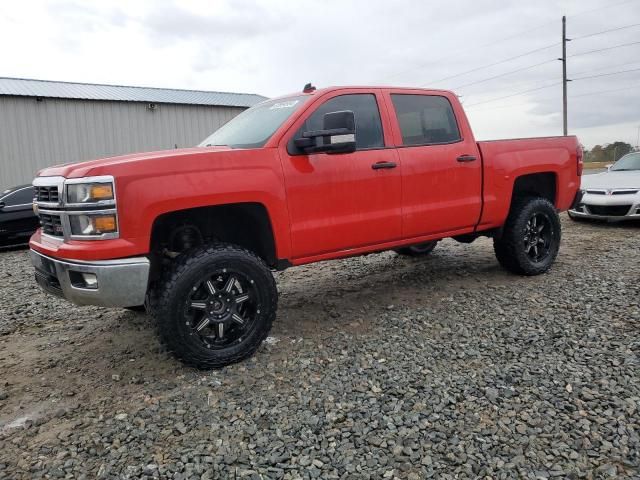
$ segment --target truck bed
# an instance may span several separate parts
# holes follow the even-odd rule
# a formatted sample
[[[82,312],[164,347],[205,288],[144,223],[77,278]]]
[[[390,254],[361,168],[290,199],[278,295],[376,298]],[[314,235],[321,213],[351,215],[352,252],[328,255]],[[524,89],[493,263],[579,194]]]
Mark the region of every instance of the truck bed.
[[[482,157],[483,167],[483,208],[478,230],[496,227],[503,224],[508,211],[515,178],[525,175],[543,175],[554,195],[556,209],[560,211],[568,210],[572,203],[579,188],[582,168],[582,154],[578,139],[574,136],[559,136],[555,137],[544,137],[482,141],[477,142]]]

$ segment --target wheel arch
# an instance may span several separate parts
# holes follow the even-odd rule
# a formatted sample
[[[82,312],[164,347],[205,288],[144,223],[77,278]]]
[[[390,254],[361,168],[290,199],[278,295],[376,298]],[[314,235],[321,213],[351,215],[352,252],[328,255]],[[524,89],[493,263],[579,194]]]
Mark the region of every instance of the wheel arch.
[[[511,200],[511,206],[513,206],[515,201],[526,196],[537,196],[549,200],[555,207],[557,202],[557,173],[550,171],[548,172],[540,172],[521,175],[516,178],[513,185]]]
[[[159,215],[153,220],[149,247],[151,252],[159,252],[165,249],[172,251],[182,251],[194,246],[213,241],[218,241],[237,245],[252,251],[260,257],[271,267],[277,267],[279,263],[273,226],[268,210],[264,204],[257,202],[242,202],[236,203],[195,207],[165,212]]]

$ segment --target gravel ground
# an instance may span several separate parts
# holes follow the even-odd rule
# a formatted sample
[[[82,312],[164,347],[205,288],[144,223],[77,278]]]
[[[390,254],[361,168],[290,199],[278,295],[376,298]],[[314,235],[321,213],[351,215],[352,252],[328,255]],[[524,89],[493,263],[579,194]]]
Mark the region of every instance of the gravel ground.
[[[560,256],[551,273],[533,278],[516,277],[500,270],[487,239],[466,246],[447,239],[426,259],[409,259],[386,253],[295,268],[277,275],[281,296],[280,311],[271,336],[251,360],[209,374],[185,368],[159,347],[149,317],[125,311],[75,306],[43,294],[35,286],[25,249],[0,254],[0,478],[280,478],[535,479],[558,478],[640,478],[640,308],[639,304],[640,226],[573,223],[563,215],[564,235]]]

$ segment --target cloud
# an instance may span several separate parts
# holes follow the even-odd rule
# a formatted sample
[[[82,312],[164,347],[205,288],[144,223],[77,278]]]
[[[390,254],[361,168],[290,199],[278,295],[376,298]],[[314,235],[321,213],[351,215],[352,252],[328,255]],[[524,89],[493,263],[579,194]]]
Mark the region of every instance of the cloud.
[[[534,3],[517,0],[458,0],[454,2],[426,2],[422,0],[311,0],[296,3],[285,0],[194,0],[142,2],[125,1],[27,0],[12,3],[0,13],[0,41],[13,47],[0,50],[3,75],[92,82],[254,92],[272,96],[298,90],[310,80],[319,87],[340,84],[393,84],[454,89],[469,108],[469,116],[480,138],[561,134],[561,91],[558,85],[537,89],[561,81],[560,18],[566,13],[571,55],[639,40],[640,28],[636,27],[595,35],[590,34],[631,24],[640,16],[640,3],[635,1],[593,0],[542,0]],[[611,132],[610,125],[619,125],[622,139],[635,139],[636,130],[622,126],[640,122],[637,90],[622,88],[640,85],[640,72],[577,80],[578,77],[621,70],[638,63],[639,44],[569,58],[568,73],[576,79],[569,84],[569,130],[582,133],[587,146],[598,137],[597,126]]]
[[[189,8],[183,3],[165,3],[157,8],[153,8],[145,15],[138,19],[140,26],[146,30],[153,40],[165,44],[177,41],[192,41],[203,42],[203,48],[212,42],[218,47],[223,45],[228,47],[230,43],[240,41],[258,41],[259,37],[267,35],[277,27],[277,20],[271,11],[261,6],[242,1],[238,1],[230,5],[219,2],[211,2],[204,8]]]

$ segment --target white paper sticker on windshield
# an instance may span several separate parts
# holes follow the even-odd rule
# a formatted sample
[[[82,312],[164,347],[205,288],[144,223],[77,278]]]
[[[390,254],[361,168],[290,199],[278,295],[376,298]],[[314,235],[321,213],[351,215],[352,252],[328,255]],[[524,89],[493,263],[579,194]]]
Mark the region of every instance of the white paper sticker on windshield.
[[[295,106],[299,101],[300,100],[292,100],[290,101],[282,102],[273,104],[270,108],[270,110],[276,109],[280,109],[291,108]]]

